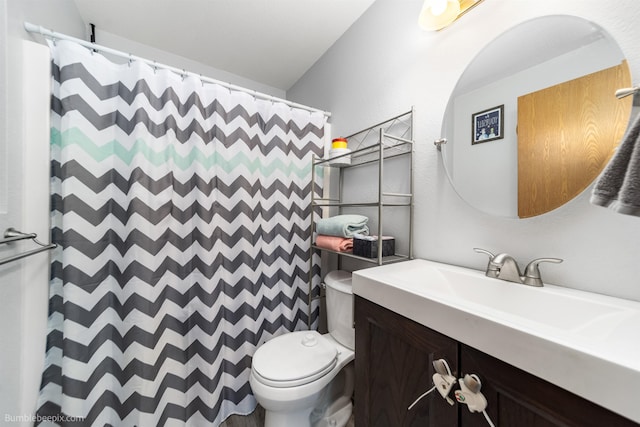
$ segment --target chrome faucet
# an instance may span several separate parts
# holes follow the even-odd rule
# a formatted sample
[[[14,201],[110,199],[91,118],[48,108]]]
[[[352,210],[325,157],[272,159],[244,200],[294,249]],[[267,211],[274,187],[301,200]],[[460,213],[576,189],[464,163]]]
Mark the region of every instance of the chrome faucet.
[[[496,255],[484,249],[474,247],[474,251],[488,255],[489,259],[485,275],[490,277],[531,286],[540,287],[544,285],[540,275],[539,264],[542,262],[560,263],[564,260],[557,258],[541,258],[535,259],[528,264],[525,269],[524,275],[521,275],[518,264],[513,257],[505,253],[501,253]]]

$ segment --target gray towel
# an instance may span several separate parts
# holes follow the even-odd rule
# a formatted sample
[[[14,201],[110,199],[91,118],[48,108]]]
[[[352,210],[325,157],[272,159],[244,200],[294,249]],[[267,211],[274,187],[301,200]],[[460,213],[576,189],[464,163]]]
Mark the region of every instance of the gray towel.
[[[598,178],[593,190],[590,200],[592,204],[607,207],[619,213],[636,216],[640,216],[640,114],[627,132],[612,158]]]

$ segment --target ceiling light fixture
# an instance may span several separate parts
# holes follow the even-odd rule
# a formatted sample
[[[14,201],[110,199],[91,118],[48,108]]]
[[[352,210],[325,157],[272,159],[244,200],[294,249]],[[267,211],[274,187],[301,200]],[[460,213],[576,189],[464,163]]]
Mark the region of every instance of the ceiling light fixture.
[[[424,30],[433,31],[437,31],[444,28],[452,23],[461,16],[484,0],[425,0],[419,18],[419,24]]]

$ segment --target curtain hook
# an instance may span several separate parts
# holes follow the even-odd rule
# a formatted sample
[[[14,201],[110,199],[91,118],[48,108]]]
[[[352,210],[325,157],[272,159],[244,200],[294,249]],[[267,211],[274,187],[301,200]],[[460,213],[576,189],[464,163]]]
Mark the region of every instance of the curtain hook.
[[[132,56],[132,55],[133,54],[129,53],[128,58],[128,65],[130,69],[131,66],[133,61]]]
[[[183,69],[182,72],[181,76],[183,83],[186,77],[187,73],[185,69]]]
[[[203,88],[205,84],[203,79],[202,74],[199,74],[199,76],[201,83],[201,84]]]
[[[153,62],[153,66],[154,74],[158,73],[157,72],[158,67],[157,66],[157,61],[154,60]]]

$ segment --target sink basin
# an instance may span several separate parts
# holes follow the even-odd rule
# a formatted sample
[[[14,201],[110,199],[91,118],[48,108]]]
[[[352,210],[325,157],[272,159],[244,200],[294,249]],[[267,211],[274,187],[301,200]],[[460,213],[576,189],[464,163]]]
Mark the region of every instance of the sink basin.
[[[353,287],[354,293],[457,340],[531,373],[635,421],[640,423],[640,406],[627,396],[639,396],[636,387],[640,379],[640,303],[551,285],[537,288],[486,277],[483,272],[425,260],[413,260],[359,271],[353,273]],[[602,387],[605,383],[617,385],[614,387]]]
[[[609,332],[613,332],[620,323],[631,319],[637,311],[630,307],[606,301],[587,293],[571,291],[551,285],[541,288],[531,287],[486,277],[483,272],[444,265],[439,265],[434,268],[425,268],[425,264],[419,262],[412,269],[412,273],[406,272],[401,275],[407,289],[437,295],[442,299],[458,304],[463,303],[470,309],[482,312],[489,316],[496,313],[509,316],[511,320],[534,327],[538,324],[564,331],[585,334],[590,337],[595,333],[601,337]]]

